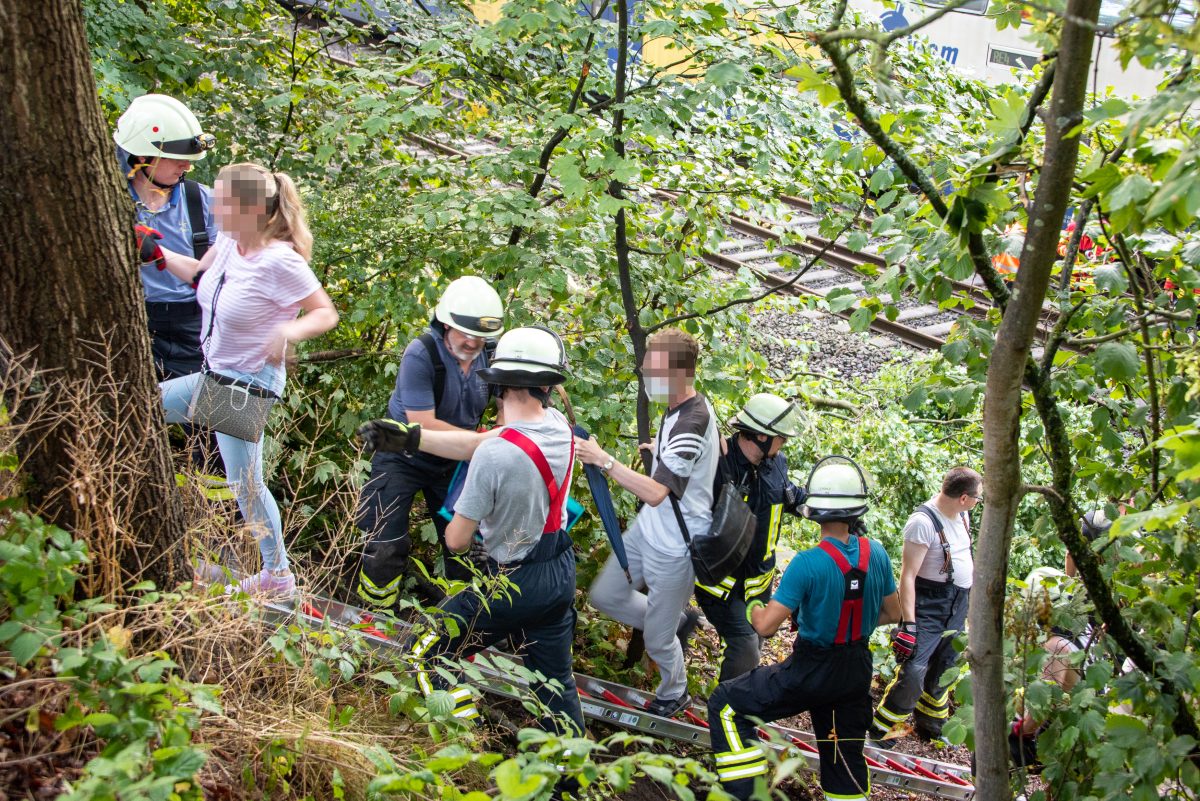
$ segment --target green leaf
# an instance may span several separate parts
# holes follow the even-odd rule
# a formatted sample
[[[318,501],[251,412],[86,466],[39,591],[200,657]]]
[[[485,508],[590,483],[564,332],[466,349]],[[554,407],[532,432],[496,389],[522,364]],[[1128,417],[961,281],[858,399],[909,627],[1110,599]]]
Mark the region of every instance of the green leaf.
[[[1098,373],[1105,377],[1120,381],[1128,380],[1137,375],[1139,367],[1138,353],[1136,347],[1132,344],[1120,342],[1109,342],[1101,345],[1097,348],[1094,359]]]
[[[831,312],[838,313],[854,306],[858,302],[858,297],[852,290],[842,287],[831,291],[826,297]]]
[[[851,330],[855,332],[863,332],[869,329],[872,322],[875,316],[875,312],[871,309],[865,307],[856,309],[852,314],[849,321]]]
[[[8,648],[14,660],[19,665],[23,666],[27,664],[35,657],[47,640],[41,633],[27,631],[17,636],[9,643]]]
[[[528,778],[522,779],[520,763],[514,757],[504,761],[493,770],[492,775],[503,798],[509,801],[515,801],[529,797],[541,790],[546,783],[546,777],[536,774]]]
[[[1134,173],[1124,178],[1106,198],[1109,209],[1114,211],[1131,205],[1150,196],[1154,191],[1154,184],[1143,175]]]
[[[730,61],[721,61],[709,68],[705,75],[705,81],[715,86],[727,86],[732,84],[745,82],[748,73],[741,65]]]

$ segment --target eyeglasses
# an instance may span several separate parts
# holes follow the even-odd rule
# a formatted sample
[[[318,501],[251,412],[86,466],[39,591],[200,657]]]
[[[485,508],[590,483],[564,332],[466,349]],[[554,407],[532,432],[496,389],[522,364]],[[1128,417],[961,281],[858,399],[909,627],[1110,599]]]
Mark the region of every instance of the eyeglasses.
[[[977,501],[982,503],[984,501],[984,497],[981,495],[974,495],[968,494],[968,498],[969,497]]]

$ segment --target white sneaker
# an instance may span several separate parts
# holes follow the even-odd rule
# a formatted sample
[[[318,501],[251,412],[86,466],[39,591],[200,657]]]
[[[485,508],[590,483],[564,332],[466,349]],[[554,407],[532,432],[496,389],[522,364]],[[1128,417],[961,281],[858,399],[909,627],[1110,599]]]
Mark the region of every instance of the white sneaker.
[[[289,570],[279,571],[264,570],[259,573],[248,577],[242,580],[236,585],[230,585],[226,586],[226,592],[231,594],[240,591],[252,596],[283,597],[289,597],[295,594],[296,586],[294,575]]]

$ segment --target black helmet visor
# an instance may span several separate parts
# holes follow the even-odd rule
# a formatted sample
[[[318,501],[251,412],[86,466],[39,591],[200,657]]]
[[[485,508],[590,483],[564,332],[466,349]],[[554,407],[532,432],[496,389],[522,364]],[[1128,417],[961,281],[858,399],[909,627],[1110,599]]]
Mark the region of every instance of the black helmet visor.
[[[214,135],[206,133],[202,133],[194,137],[183,139],[156,141],[150,143],[163,153],[182,156],[197,155],[215,147],[216,140]]]

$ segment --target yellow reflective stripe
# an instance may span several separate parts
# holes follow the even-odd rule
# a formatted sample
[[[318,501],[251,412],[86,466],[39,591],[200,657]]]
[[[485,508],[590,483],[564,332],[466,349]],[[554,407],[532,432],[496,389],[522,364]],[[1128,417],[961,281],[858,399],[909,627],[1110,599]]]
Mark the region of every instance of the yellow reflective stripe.
[[[919,700],[931,706],[945,706],[948,704],[949,696],[949,689],[938,698],[936,698],[926,692],[922,692]]]
[[[724,769],[718,767],[717,772],[718,778],[722,781],[727,782],[767,774],[769,767],[765,759],[750,765]]]
[[[725,579],[717,585],[706,585],[696,582],[696,587],[705,591],[721,599],[727,598],[736,582],[735,578],[731,576]]]
[[[915,710],[925,715],[925,716],[936,719],[944,719],[948,718],[948,708],[932,708],[920,702],[915,706]]]
[[[764,753],[760,747],[755,746],[737,751],[728,751],[717,754],[715,760],[718,765],[739,763],[744,762],[752,758],[764,757]]]
[[[771,507],[771,515],[768,530],[768,537],[766,551],[764,557],[774,552],[781,528],[783,503],[775,504]]]
[[[417,673],[416,677],[419,688],[426,696],[433,692],[434,688],[424,667],[424,663],[422,658],[437,641],[440,636],[435,632],[429,632],[414,645],[410,652],[416,663]]]
[[[888,726],[905,720],[908,716],[906,713],[895,713],[888,710],[882,703],[876,710],[876,720],[883,719]]]
[[[731,706],[727,704],[719,713],[722,729],[731,747],[730,750],[735,752],[748,750],[742,741],[733,720],[735,712]]]
[[[745,580],[744,593],[747,600],[759,594],[770,587],[774,577],[775,571],[772,569],[767,572],[758,576],[752,577]]]

